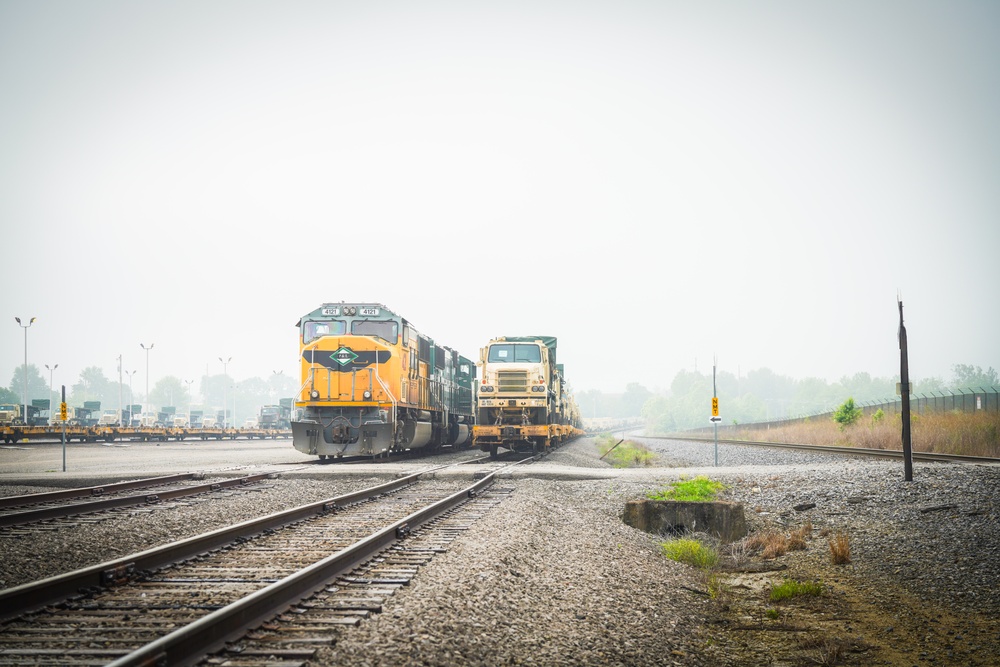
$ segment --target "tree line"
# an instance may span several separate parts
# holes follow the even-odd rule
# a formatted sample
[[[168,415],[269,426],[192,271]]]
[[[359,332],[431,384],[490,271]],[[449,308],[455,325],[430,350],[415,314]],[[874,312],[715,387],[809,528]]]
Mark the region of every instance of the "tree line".
[[[746,423],[780,419],[835,410],[849,398],[859,403],[889,400],[896,396],[898,376],[878,378],[862,372],[831,382],[818,378],[794,379],[763,368],[738,376],[726,371],[716,373],[716,386],[723,423]],[[637,383],[627,385],[624,394],[610,394],[594,390],[578,393],[576,399],[583,417],[626,419],[643,418],[649,427],[660,433],[707,426],[710,414],[713,389],[712,374],[687,371],[679,371],[667,390],[655,392]],[[1000,379],[995,369],[961,364],[953,366],[951,380],[932,377],[914,383],[913,394],[948,393],[964,390],[1000,389]]]

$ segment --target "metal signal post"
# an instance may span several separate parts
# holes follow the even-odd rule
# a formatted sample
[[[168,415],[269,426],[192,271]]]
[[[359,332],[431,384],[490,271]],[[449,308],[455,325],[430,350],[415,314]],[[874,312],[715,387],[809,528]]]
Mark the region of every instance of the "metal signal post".
[[[712,410],[712,417],[709,419],[713,422],[714,436],[714,465],[718,467],[718,424],[721,419],[719,415],[719,411],[716,382],[716,359],[713,359],[713,387]]]

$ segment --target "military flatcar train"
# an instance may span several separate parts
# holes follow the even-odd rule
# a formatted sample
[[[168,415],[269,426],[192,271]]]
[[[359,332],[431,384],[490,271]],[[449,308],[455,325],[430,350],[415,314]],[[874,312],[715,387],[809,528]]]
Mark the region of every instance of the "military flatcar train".
[[[445,445],[458,447],[469,443],[475,411],[474,396],[476,369],[475,363],[417,331],[410,322],[378,303],[327,303],[301,318],[299,328],[302,383],[294,404],[298,415],[292,422],[293,446],[300,451],[323,458],[358,457],[382,457],[403,450],[431,451]]]

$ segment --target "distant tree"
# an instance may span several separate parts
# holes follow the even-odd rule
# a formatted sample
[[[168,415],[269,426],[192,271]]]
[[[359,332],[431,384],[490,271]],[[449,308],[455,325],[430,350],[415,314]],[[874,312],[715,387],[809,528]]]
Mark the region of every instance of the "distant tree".
[[[755,395],[750,394],[746,394],[731,401],[731,406],[720,406],[720,412],[725,410],[727,419],[731,422],[734,420],[739,423],[750,423],[763,421],[767,419],[767,408],[763,401]]]
[[[929,394],[933,392],[949,392],[947,383],[942,378],[933,376],[910,382],[913,388],[914,394]]]
[[[267,379],[267,383],[269,396],[269,404],[277,404],[281,398],[293,398],[300,384],[298,380],[288,376],[283,373],[272,373]]]
[[[71,395],[68,401],[77,406],[82,406],[85,401],[100,401],[103,409],[114,409],[118,405],[119,387],[117,382],[112,383],[104,374],[103,370],[97,366],[91,366],[82,370],[77,382],[71,386]]]
[[[594,418],[598,416],[608,416],[605,407],[605,398],[603,393],[597,390],[588,390],[577,394],[575,398],[581,414],[584,418]]]
[[[831,410],[843,391],[831,386],[825,380],[813,377],[800,380],[796,383],[795,399],[791,408],[792,414],[812,414]]]
[[[683,396],[693,392],[703,392],[707,390],[711,397],[712,381],[711,377],[703,375],[701,373],[682,370],[676,374],[671,384],[670,391],[672,396]]]
[[[225,402],[231,405],[231,401],[228,399],[229,391],[229,387],[232,383],[232,378],[228,378],[222,374],[215,375],[206,375],[201,378],[199,391],[206,409],[211,410],[221,409],[225,398]]]
[[[629,383],[626,387],[625,392],[622,398],[622,417],[637,417],[641,415],[645,402],[652,396],[651,392],[639,383]]]
[[[42,377],[36,364],[28,364],[27,369],[27,400],[29,405],[33,399],[40,399],[49,398],[49,389],[48,380]],[[12,375],[11,381],[8,386],[10,390],[16,397],[11,403],[18,403],[22,401],[22,395],[24,392],[24,378],[25,368],[23,364],[19,364],[15,369]]]
[[[795,381],[787,377],[777,375],[769,369],[764,368],[749,371],[739,382],[739,390],[741,394],[751,393],[766,401],[790,401],[795,393]]]
[[[838,425],[841,430],[856,423],[863,413],[861,409],[856,405],[852,396],[838,407],[833,416],[833,419]]]
[[[13,404],[21,402],[21,396],[18,394],[4,387],[0,387],[0,403],[5,404]]]
[[[260,407],[263,405],[276,404],[276,401],[272,402],[269,383],[262,378],[254,377],[245,379],[235,383],[236,409],[233,417],[235,426],[242,426],[247,419],[259,416]],[[231,409],[233,404],[231,393],[229,403]]]
[[[991,367],[984,371],[981,367],[975,366],[958,364],[953,366],[953,371],[954,377],[953,388],[957,389],[972,388],[977,389],[981,387],[994,387],[1000,385],[1000,380],[996,370]]]
[[[647,400],[642,409],[642,416],[645,421],[647,431],[651,434],[666,434],[674,432],[678,430],[677,424],[671,412],[670,405],[670,399],[665,396],[653,396]]]
[[[186,385],[176,376],[169,375],[160,378],[150,391],[149,404],[158,408],[170,406],[172,407],[187,406],[190,404],[190,395]]]

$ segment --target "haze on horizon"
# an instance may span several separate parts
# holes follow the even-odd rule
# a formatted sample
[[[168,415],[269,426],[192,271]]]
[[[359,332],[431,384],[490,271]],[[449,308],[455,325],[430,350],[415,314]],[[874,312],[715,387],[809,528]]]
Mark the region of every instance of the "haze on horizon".
[[[372,301],[400,313],[423,333],[473,359],[489,338],[540,333],[559,338],[559,358],[575,391],[621,392],[629,382],[664,390],[679,370],[746,372],[763,367],[790,377],[897,376],[899,369],[897,294],[905,306],[911,379],[949,378],[956,363],[1000,369],[1000,260],[1000,3],[915,1],[525,3],[171,2],[0,0],[0,215],[6,283],[0,311],[0,381],[7,383],[24,362],[24,332],[13,319],[38,319],[27,332],[28,364],[59,364],[53,382],[71,386],[89,365],[118,380],[117,357],[143,381],[149,343],[149,376],[193,379],[226,371],[235,379],[298,374],[296,321],[324,302]]]

